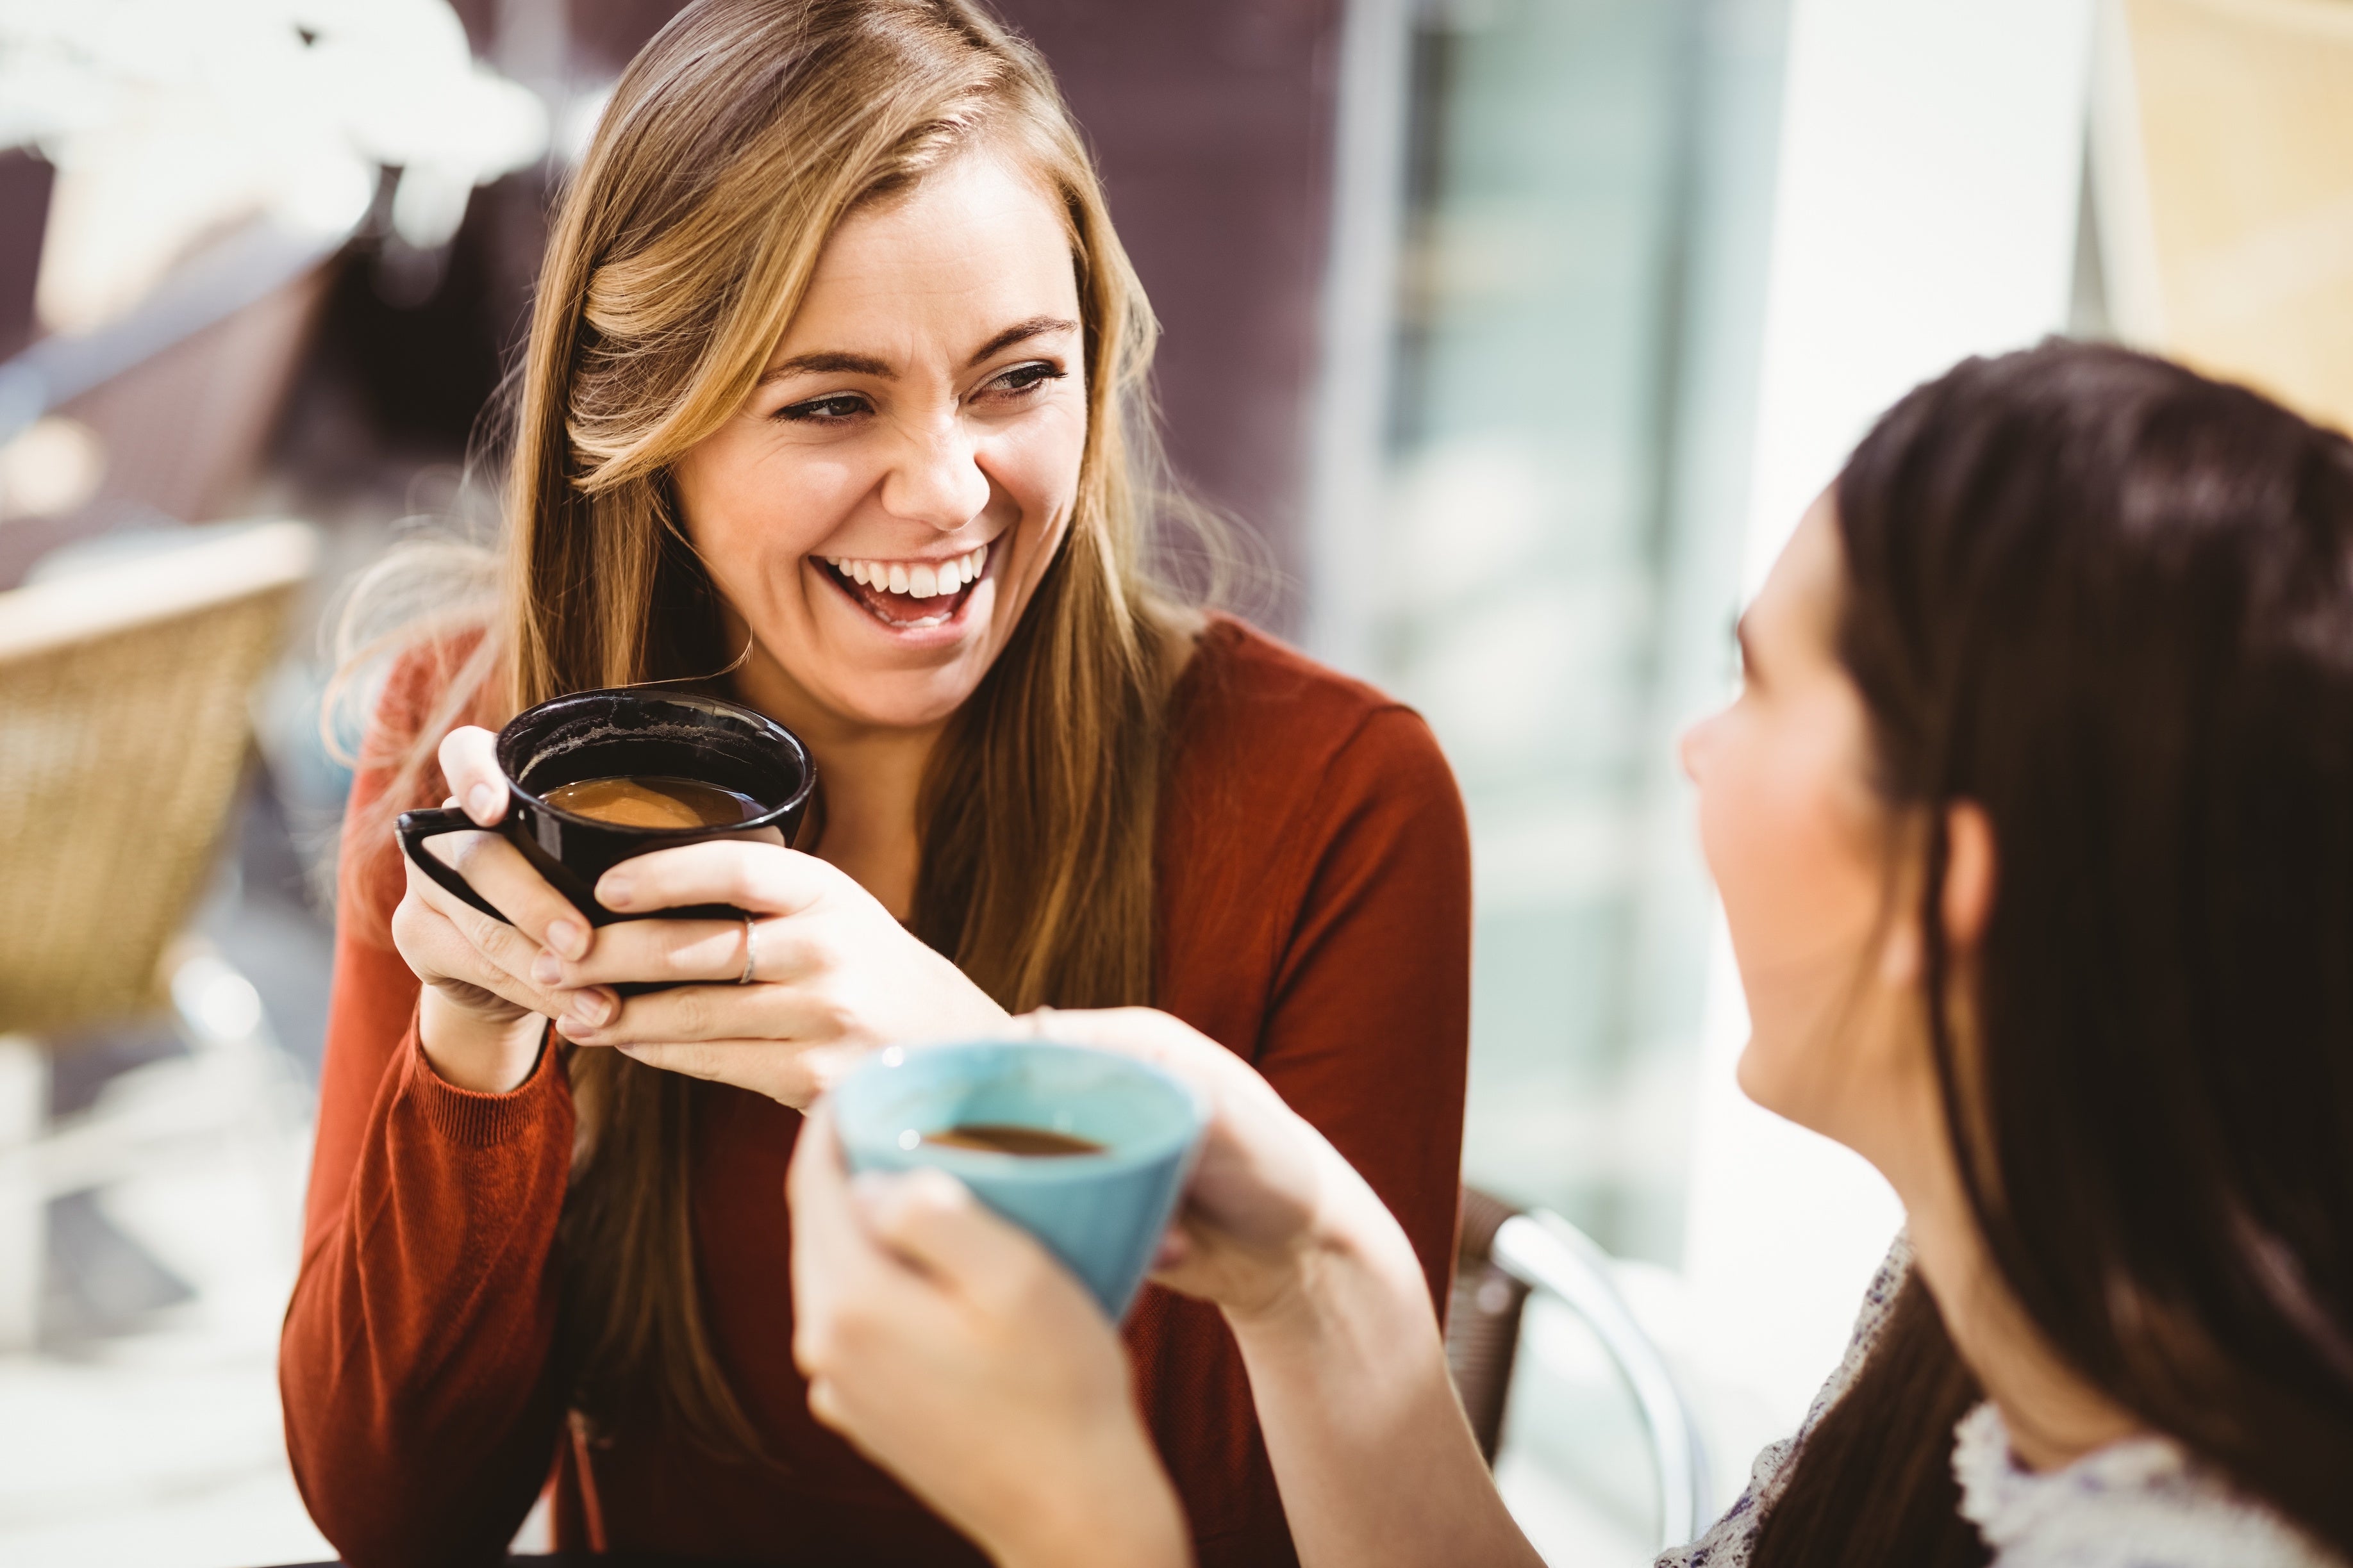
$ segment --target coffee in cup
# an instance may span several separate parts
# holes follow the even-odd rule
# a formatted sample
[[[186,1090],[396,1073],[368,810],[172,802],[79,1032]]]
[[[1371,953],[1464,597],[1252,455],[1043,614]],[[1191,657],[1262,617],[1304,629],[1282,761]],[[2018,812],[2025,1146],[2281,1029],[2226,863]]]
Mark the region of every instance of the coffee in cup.
[[[546,792],[543,799],[553,808],[612,825],[656,828],[691,828],[710,826],[736,826],[763,814],[760,803],[738,792],[692,780],[658,776],[599,778],[555,786]]]
[[[1200,1100],[1184,1082],[1153,1066],[1108,1051],[1042,1042],[982,1042],[924,1047],[892,1047],[866,1058],[829,1094],[848,1163],[855,1171],[937,1167],[959,1178],[983,1204],[1034,1236],[1082,1282],[1111,1318],[1124,1317],[1142,1282],[1178,1200],[1206,1121]]]
[[[1103,1152],[1105,1144],[1048,1129],[994,1122],[971,1122],[922,1135],[923,1144],[1035,1158],[1066,1157]]]

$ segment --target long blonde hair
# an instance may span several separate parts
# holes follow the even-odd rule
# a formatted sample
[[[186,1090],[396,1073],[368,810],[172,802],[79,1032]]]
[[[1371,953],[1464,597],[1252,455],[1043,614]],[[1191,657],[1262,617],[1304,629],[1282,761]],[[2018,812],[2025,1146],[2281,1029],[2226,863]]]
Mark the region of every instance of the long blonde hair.
[[[669,466],[737,412],[801,300],[826,240],[853,210],[896,195],[976,143],[1015,160],[1051,192],[1066,219],[1084,328],[1089,426],[1068,535],[1004,652],[934,748],[922,797],[915,929],[1008,1009],[1141,1002],[1152,994],[1152,854],[1176,614],[1145,584],[1141,517],[1155,472],[1144,388],[1155,328],[1079,135],[1041,60],[969,0],[698,0],[665,26],[625,72],[561,206],[545,259],[515,399],[498,605],[486,637],[452,657],[444,694],[399,756],[385,812],[426,794],[438,735],[461,716],[491,721],[566,691],[659,679],[712,680],[730,665],[714,591],[681,528]],[[601,1425],[653,1421],[722,1454],[757,1455],[761,1446],[713,1355],[698,1301],[688,1184],[694,1086],[609,1052],[582,1051],[570,1063],[583,1135],[564,1219],[569,1396]]]

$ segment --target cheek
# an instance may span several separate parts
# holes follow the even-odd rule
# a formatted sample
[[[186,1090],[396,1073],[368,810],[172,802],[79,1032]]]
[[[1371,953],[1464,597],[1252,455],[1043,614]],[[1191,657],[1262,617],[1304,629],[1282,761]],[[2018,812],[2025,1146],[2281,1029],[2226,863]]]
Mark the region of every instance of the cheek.
[[[1740,1065],[1741,1087],[1760,1104],[1808,1124],[1842,1014],[1855,998],[1881,906],[1883,868],[1875,832],[1859,802],[1847,753],[1789,725],[1778,730],[1753,718],[1725,715],[1708,740],[1700,781],[1701,840],[1723,902],[1750,1016],[1752,1036]]]
[[[721,432],[687,455],[672,471],[684,530],[724,591],[740,592],[783,564],[791,565],[833,533],[869,483],[851,459],[834,450],[772,447],[738,426]]]
[[[1039,523],[1067,511],[1074,496],[1084,451],[1087,421],[1083,404],[1075,407],[1057,406],[1042,409],[997,436],[988,446],[983,461],[991,481],[1017,504],[1025,522]]]
[[[996,436],[981,454],[983,466],[1005,511],[1012,546],[1006,570],[997,571],[993,618],[1001,635],[1024,614],[1039,582],[1068,530],[1082,464],[1087,426],[1083,404],[1044,410]]]

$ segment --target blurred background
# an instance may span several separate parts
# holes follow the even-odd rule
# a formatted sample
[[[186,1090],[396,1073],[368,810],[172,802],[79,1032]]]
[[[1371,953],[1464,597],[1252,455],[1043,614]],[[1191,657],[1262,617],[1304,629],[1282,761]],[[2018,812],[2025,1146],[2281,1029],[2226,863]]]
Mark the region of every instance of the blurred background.
[[[2068,332],[2150,345],[2353,423],[2353,0],[998,0],[1050,60],[1101,157],[1115,216],[1166,328],[1158,378],[1170,451],[1186,483],[1259,534],[1272,569],[1249,605],[1267,627],[1413,701],[1438,729],[1471,805],[1479,904],[1467,1179],[1590,1234],[1697,1417],[1717,1499],[1736,1491],[1756,1446],[1790,1427],[1841,1347],[1855,1300],[1901,1216],[1861,1163],[1744,1105],[1730,1075],[1746,1027],[1672,755],[1676,731],[1732,689],[1731,619],[1800,511],[1881,406],[1957,358]],[[274,1383],[330,977],[332,845],[348,779],[320,733],[333,592],[406,529],[496,526],[468,452],[523,324],[550,204],[625,61],[678,7],[654,0],[0,0],[0,1559],[13,1564],[227,1565],[326,1556],[285,1470]],[[1525,1315],[1497,1466],[1508,1498],[1555,1561],[1645,1563],[1660,1514],[1630,1391],[1580,1319],[1540,1299]]]

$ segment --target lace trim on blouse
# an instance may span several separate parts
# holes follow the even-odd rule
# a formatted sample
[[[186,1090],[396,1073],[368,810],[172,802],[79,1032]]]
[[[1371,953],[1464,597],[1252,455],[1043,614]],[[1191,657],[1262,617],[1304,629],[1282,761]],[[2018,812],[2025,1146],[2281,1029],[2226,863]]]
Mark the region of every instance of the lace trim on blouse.
[[[2037,1474],[2018,1466],[1999,1412],[1989,1402],[1978,1405],[1957,1426],[1953,1468],[1962,1493],[1961,1510],[1994,1552],[1994,1568],[2348,1568],[2344,1563],[2263,1505],[2236,1493],[2168,1439],[2152,1435],[2108,1446],[2060,1470]],[[1912,1265],[1908,1237],[1900,1234],[1868,1289],[1849,1348],[1793,1437],[1769,1445],[1757,1456],[1747,1489],[1699,1540],[1659,1556],[1655,1568],[1746,1568],[1764,1514],[1787,1484],[1792,1458],[1826,1410],[1847,1390],[1876,1342]]]

